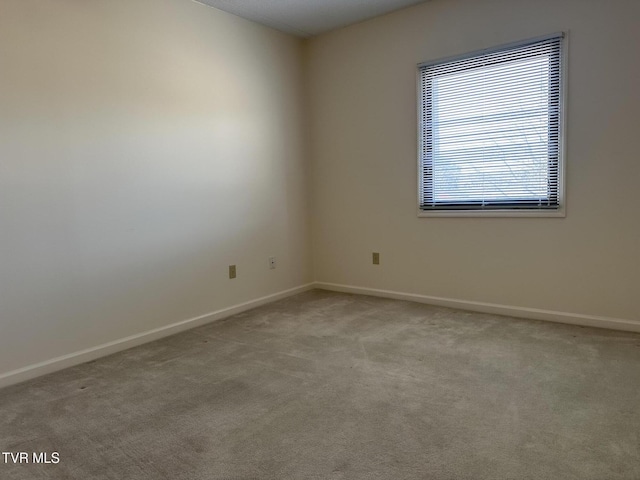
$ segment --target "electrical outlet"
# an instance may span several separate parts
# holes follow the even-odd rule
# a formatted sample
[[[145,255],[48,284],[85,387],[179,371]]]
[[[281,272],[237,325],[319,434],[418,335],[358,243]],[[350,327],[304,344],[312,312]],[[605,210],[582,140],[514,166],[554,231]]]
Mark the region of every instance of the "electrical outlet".
[[[236,278],[236,265],[230,265],[229,268],[229,278],[232,279]]]
[[[372,256],[372,260],[374,265],[379,265],[380,263],[380,254],[377,252],[373,252]]]
[[[276,267],[276,257],[274,256],[270,257],[269,258],[269,268],[271,269],[275,269]]]

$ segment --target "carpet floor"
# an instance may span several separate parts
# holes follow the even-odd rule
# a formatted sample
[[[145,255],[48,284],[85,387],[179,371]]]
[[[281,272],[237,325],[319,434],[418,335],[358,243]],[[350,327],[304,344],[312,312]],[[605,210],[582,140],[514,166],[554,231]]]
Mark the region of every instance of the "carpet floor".
[[[640,479],[640,335],[466,312],[407,302],[314,290],[174,336],[30,381],[0,390],[0,449],[4,452],[59,452],[59,464],[11,464],[0,458],[0,479],[169,479],[173,480],[326,479],[538,479],[569,480]]]

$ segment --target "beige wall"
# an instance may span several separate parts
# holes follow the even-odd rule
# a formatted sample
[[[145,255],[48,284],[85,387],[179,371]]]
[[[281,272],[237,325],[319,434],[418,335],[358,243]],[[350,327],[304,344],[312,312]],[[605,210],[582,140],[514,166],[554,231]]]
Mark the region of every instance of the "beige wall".
[[[1,0],[0,5],[0,373],[132,335],[300,285],[312,280],[308,221],[306,160],[303,150],[304,119],[302,109],[302,43],[296,39],[187,0]],[[238,264],[238,279],[227,279],[227,265]],[[277,255],[277,270],[268,270],[267,257]]]
[[[3,0],[0,6],[0,374],[164,326],[307,283],[312,280],[458,299],[636,320],[640,319],[640,188],[640,120],[640,60],[638,56],[640,3],[633,0],[437,0],[303,42],[187,0]],[[416,218],[416,123],[415,64],[562,30],[570,33],[568,117],[567,217],[563,219],[463,218]],[[238,264],[238,279],[227,280],[227,265]],[[380,267],[371,266],[371,251],[382,252]],[[278,257],[277,270],[267,269],[267,256]]]
[[[318,37],[308,43],[310,89],[315,273],[318,281],[539,309],[640,320],[640,58],[637,50],[640,43],[640,2],[633,0],[436,0]],[[416,218],[416,99],[415,68],[417,63],[556,32],[569,31],[569,64],[567,150],[567,218]],[[381,266],[371,266],[371,251],[381,252]]]

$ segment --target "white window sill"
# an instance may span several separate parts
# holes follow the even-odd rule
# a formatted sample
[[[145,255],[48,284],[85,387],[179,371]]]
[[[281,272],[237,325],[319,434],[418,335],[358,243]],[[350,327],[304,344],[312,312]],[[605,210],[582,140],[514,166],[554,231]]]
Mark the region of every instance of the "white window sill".
[[[567,216],[563,207],[562,209],[548,211],[542,210],[453,210],[440,210],[428,211],[418,210],[417,216],[421,218],[452,217],[454,218],[467,217],[493,217],[522,218],[563,218]]]

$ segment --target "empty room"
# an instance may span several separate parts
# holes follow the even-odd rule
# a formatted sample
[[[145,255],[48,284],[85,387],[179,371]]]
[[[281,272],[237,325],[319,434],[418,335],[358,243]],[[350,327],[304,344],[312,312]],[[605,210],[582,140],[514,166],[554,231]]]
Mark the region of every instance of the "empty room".
[[[0,480],[147,480],[404,479],[453,480],[640,480],[640,0],[0,0]]]

